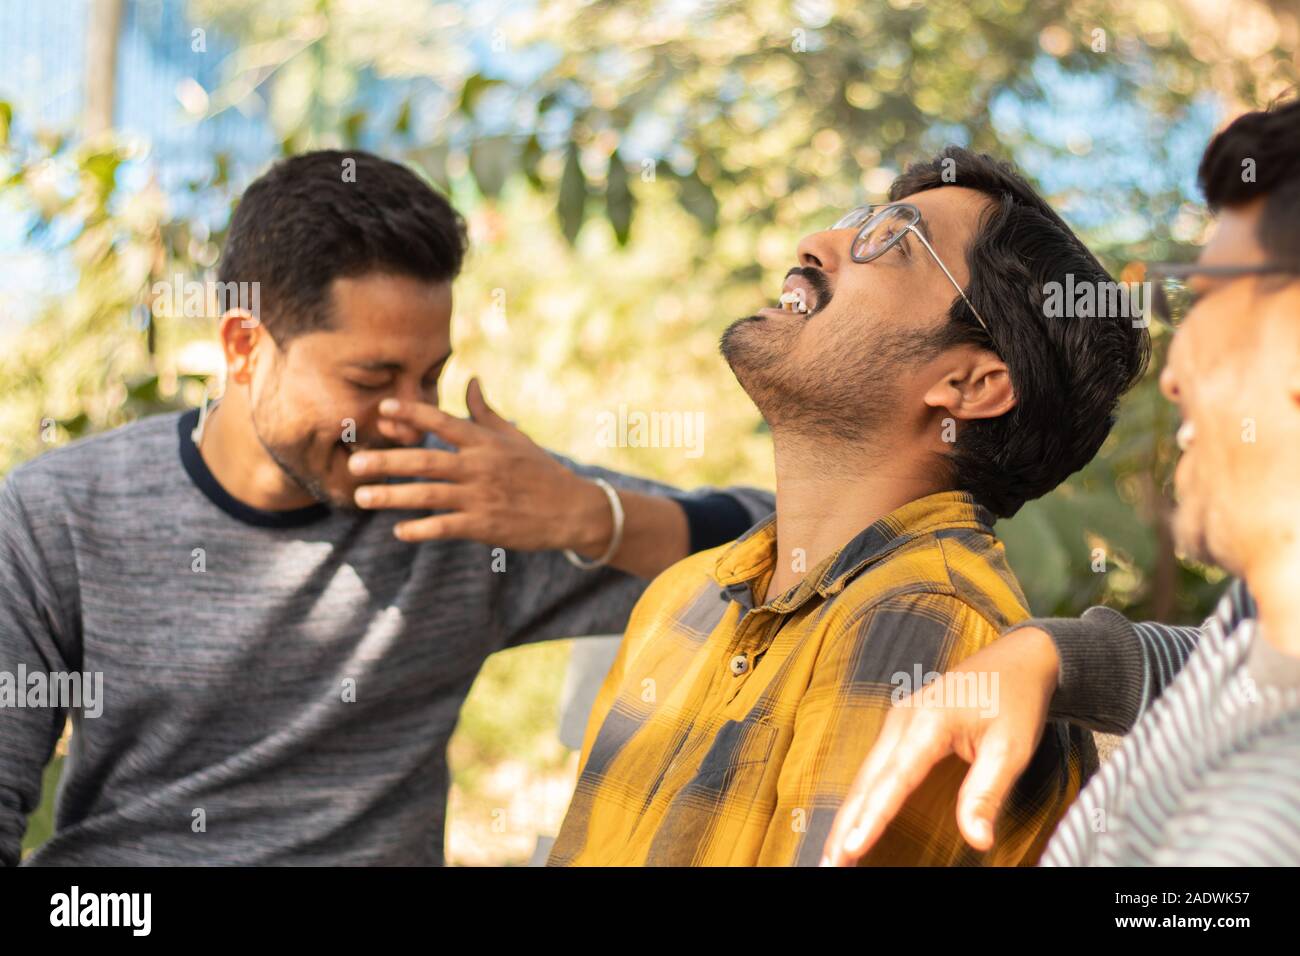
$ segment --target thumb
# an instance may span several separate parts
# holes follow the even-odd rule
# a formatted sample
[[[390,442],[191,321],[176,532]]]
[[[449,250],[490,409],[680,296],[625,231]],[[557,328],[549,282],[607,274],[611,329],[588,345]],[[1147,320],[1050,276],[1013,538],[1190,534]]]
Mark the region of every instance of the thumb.
[[[514,426],[489,407],[484,397],[479,379],[475,376],[471,378],[466,391],[466,401],[467,407],[474,422],[490,430],[501,432],[515,432]]]

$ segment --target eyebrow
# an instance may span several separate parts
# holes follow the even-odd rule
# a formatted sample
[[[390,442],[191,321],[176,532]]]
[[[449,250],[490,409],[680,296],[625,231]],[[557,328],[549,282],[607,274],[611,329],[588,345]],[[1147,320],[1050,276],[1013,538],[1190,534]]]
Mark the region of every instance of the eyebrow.
[[[365,371],[382,372],[402,372],[405,367],[403,363],[391,361],[376,360],[363,362],[350,362],[347,366]],[[445,363],[452,357],[452,351],[450,350],[429,367],[429,372]]]

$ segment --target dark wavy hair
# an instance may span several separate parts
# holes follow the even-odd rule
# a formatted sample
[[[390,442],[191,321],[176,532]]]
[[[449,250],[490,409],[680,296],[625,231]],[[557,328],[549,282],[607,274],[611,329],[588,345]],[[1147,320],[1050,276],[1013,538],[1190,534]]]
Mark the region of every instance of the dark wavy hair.
[[[1300,268],[1300,176],[1300,100],[1293,97],[1275,103],[1266,110],[1243,114],[1215,136],[1207,147],[1198,169],[1198,183],[1212,211],[1243,205],[1260,197],[1265,197],[1258,226],[1257,238],[1270,257],[1279,263]]]
[[[940,347],[970,342],[995,350],[1008,367],[1017,398],[1015,407],[999,417],[965,422],[947,456],[955,487],[965,490],[1001,518],[1014,515],[1025,502],[1046,494],[1093,459],[1112,427],[1119,398],[1143,376],[1151,353],[1148,333],[1129,316],[1053,317],[1045,306],[1049,282],[1065,285],[1071,273],[1075,285],[1111,282],[1110,276],[1074,233],[1011,165],[952,145],[930,160],[909,166],[892,184],[889,198],[895,202],[922,191],[954,185],[976,190],[992,200],[966,256],[971,278],[966,293],[990,327],[986,333],[963,300],[955,295]]]
[[[259,282],[260,320],[282,347],[299,334],[329,327],[333,319],[329,291],[333,279],[379,271],[435,282],[450,281],[460,273],[467,247],[465,222],[447,200],[406,167],[367,152],[322,150],[282,159],[251,184],[243,194],[234,213],[219,270],[219,282]]]

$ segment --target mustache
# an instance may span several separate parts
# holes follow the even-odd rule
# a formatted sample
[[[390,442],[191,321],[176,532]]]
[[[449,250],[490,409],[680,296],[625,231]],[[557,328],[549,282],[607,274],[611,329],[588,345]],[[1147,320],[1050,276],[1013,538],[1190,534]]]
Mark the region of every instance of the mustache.
[[[815,267],[807,266],[799,266],[789,269],[785,277],[799,276],[805,279],[812,288],[817,307],[810,312],[809,317],[823,310],[831,301],[832,293],[829,281],[823,271]]]

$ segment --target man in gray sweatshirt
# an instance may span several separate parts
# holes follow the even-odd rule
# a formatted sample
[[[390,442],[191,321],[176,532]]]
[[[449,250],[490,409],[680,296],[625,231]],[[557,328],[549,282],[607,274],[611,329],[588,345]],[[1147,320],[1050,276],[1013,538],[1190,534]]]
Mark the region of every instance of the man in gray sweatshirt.
[[[467,395],[472,419],[457,419],[436,409],[437,379],[450,354],[451,287],[466,249],[463,223],[450,205],[405,168],[364,153],[317,152],[283,161],[249,187],[235,213],[221,267],[222,288],[256,290],[221,315],[220,338],[227,365],[225,393],[212,412],[159,415],[49,452],[11,472],[0,491],[0,864],[17,864],[27,816],[39,802],[42,774],[69,715],[74,727],[57,803],[56,832],[26,863],[52,865],[215,864],[440,864],[449,779],[445,750],[467,692],[489,653],[533,641],[621,630],[648,577],[691,552],[733,539],[771,511],[772,496],[747,489],[688,492],[573,463],[547,453],[488,408],[475,382]]]
[[[1300,468],[1300,206],[1300,100],[1239,117],[1210,143],[1200,166],[1200,183],[1212,210],[1222,213],[1217,230],[1195,266],[1165,271],[1185,276],[1195,299],[1179,323],[1160,386],[1182,415],[1174,534],[1184,553],[1236,573],[1216,611],[1199,629],[1129,621],[1112,609],[1093,607],[1080,619],[1030,619],[944,676],[908,706],[897,709],[846,798],[825,847],[826,864],[853,864],[875,842],[928,769],[951,752],[972,763],[958,805],[958,826],[976,848],[989,843],[1005,800],[1050,716],[1127,737],[1062,819],[1042,858],[1048,865],[1300,865],[1300,524],[1295,480]],[[999,680],[1001,701],[993,717],[966,706],[944,706],[954,688],[977,675]]]

